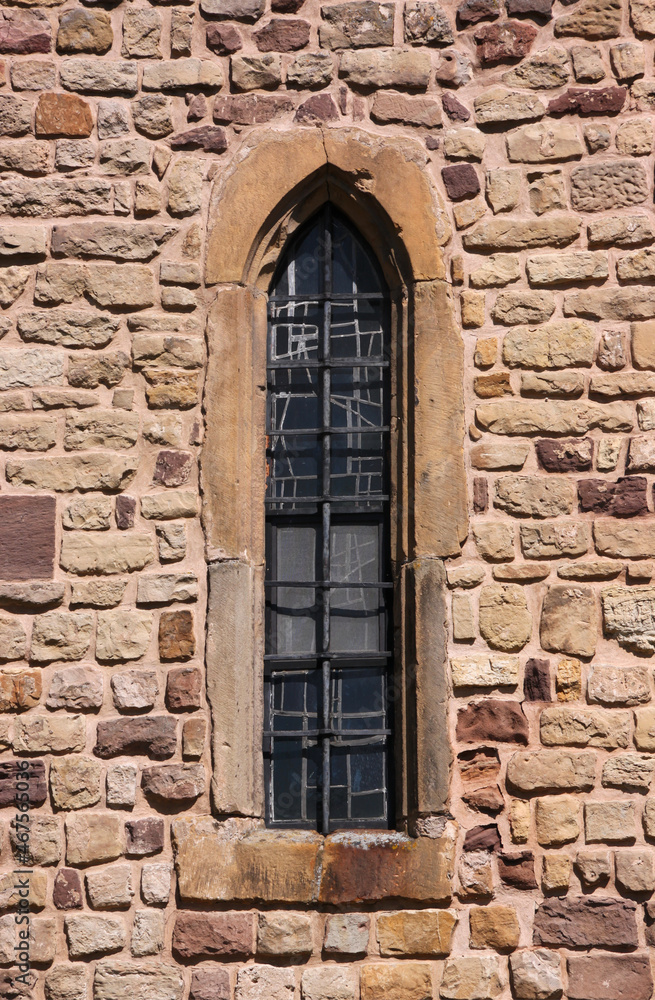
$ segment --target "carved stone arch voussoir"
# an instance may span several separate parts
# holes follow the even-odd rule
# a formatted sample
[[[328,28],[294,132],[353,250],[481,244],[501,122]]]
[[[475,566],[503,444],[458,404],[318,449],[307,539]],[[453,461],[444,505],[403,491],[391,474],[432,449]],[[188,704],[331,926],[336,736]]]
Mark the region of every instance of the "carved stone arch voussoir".
[[[268,131],[249,136],[213,189],[208,224],[206,282],[218,286],[207,324],[208,366],[204,400],[206,433],[201,462],[203,521],[210,587],[207,645],[207,682],[213,722],[213,803],[218,814],[263,815],[263,796],[261,767],[265,436],[266,292],[274,265],[289,234],[328,199],[339,205],[376,251],[395,299],[396,321],[404,355],[402,398],[398,416],[403,489],[397,500],[404,535],[397,549],[404,630],[403,679],[406,740],[402,749],[403,821],[444,811],[447,802],[450,751],[444,738],[447,706],[446,629],[443,559],[457,555],[467,535],[467,495],[464,459],[463,344],[446,275],[442,248],[451,236],[449,222],[429,173],[426,151],[414,140],[375,136],[356,129],[311,129],[283,133]]]

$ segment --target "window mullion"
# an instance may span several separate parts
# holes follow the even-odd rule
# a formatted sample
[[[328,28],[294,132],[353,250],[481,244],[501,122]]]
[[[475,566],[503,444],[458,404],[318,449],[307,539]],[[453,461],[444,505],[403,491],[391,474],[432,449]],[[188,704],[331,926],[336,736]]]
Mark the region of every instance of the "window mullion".
[[[322,726],[324,733],[322,740],[322,833],[329,833],[330,813],[330,737],[328,733],[330,725],[330,697],[331,679],[330,658],[322,659]],[[322,358],[323,363],[330,361],[331,303],[330,296],[332,289],[332,247],[331,214],[329,205],[325,208],[324,227],[324,292],[326,296],[323,307]],[[331,424],[331,368],[326,364],[322,371],[322,465],[323,497],[330,497],[331,465],[331,443],[329,431]],[[329,500],[322,501],[322,562],[321,575],[323,585],[331,579],[330,559],[331,507]],[[330,648],[330,607],[331,593],[328,587],[322,586],[322,652],[328,652]]]

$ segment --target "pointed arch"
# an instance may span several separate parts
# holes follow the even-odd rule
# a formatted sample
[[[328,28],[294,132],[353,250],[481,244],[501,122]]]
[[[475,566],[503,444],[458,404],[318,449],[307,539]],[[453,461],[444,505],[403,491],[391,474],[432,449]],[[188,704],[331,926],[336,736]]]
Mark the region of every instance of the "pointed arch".
[[[287,133],[262,132],[246,141],[211,193],[205,280],[218,287],[206,328],[209,353],[205,397],[206,433],[201,462],[203,520],[210,584],[207,644],[208,693],[213,717],[214,807],[219,814],[262,816],[264,799],[261,764],[263,624],[265,384],[268,285],[280,255],[291,234],[327,201],[334,203],[375,250],[391,295],[397,378],[394,479],[396,530],[393,552],[399,571],[397,628],[403,671],[398,694],[403,722],[399,762],[402,790],[398,804],[399,822],[406,824],[447,809],[450,750],[444,737],[447,706],[444,558],[458,554],[467,533],[467,501],[464,462],[463,346],[446,277],[442,248],[450,234],[448,221],[430,178],[424,149],[410,140],[373,136],[356,129],[302,129]]]

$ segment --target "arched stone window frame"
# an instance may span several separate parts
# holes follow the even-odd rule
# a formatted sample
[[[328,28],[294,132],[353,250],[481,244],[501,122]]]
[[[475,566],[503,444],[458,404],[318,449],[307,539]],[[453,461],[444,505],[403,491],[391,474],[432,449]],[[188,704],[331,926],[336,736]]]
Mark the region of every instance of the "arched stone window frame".
[[[207,239],[206,283],[217,286],[207,325],[208,365],[204,399],[206,431],[201,461],[202,512],[209,580],[207,639],[207,687],[212,716],[212,805],[216,816],[264,817],[264,796],[262,759],[264,558],[266,296],[271,274],[288,236],[329,198],[347,215],[377,253],[391,292],[397,386],[393,425],[394,495],[392,555],[399,573],[394,615],[396,633],[397,689],[400,707],[396,746],[398,827],[421,832],[426,818],[447,813],[451,753],[448,741],[447,641],[444,558],[458,555],[467,533],[467,496],[464,460],[463,344],[447,282],[442,248],[451,235],[448,219],[429,174],[425,152],[416,141],[371,135],[357,129],[310,129],[282,133],[264,130],[247,139],[212,192]]]

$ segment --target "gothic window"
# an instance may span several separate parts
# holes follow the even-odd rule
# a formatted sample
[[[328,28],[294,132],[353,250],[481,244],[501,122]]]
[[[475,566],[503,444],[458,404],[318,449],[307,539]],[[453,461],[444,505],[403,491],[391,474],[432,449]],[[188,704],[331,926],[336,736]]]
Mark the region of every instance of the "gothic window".
[[[266,609],[264,746],[267,824],[277,827],[308,827],[325,833],[338,828],[389,827],[393,812],[390,783],[392,740],[392,585],[389,536],[390,308],[388,289],[372,251],[339,212],[328,203],[291,237],[269,288],[267,383]]]

